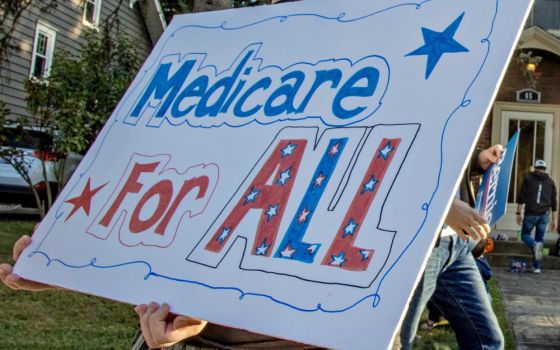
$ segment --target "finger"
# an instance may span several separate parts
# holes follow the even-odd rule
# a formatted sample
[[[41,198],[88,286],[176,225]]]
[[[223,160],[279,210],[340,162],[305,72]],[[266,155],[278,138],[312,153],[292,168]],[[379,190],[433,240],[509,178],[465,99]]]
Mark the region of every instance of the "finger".
[[[25,235],[21,237],[15,242],[13,249],[13,258],[16,262],[17,261],[21,254],[23,250],[31,244],[31,239],[29,236]]]
[[[153,311],[147,306],[147,305],[143,304],[136,307],[135,310],[139,316],[140,324],[142,332],[147,344],[151,347],[156,347],[152,336],[149,324],[149,318]]]
[[[205,321],[189,317],[183,316],[177,316],[173,321],[173,329],[176,331],[189,327],[194,327],[202,325]]]
[[[55,287],[45,284],[38,282],[32,281],[22,278],[18,275],[13,273],[6,276],[5,280],[5,284],[9,287],[16,290],[39,291],[47,290],[56,289]]]
[[[458,234],[458,235],[461,240],[466,241],[468,238],[469,237],[467,232],[465,230],[459,229],[454,231]]]
[[[173,325],[174,331],[174,335],[175,339],[184,339],[195,336],[202,332],[206,325],[207,325],[207,321],[182,316],[175,319]]]
[[[152,310],[151,314],[148,319],[150,329],[154,343],[159,347],[168,342],[168,339],[166,338],[167,324],[167,318],[169,314],[169,306],[166,304],[160,305],[152,301],[149,306],[149,310]],[[171,325],[168,326],[171,327]]]
[[[484,225],[480,225],[481,224],[471,227],[471,229],[474,234],[472,237],[477,240],[480,239],[485,239],[487,235],[486,227]]]
[[[0,281],[2,281],[5,285],[7,276],[11,274],[12,272],[12,266],[8,264],[0,264]]]
[[[164,334],[156,334],[155,330],[162,331],[158,333],[165,333],[167,326],[167,319],[169,315],[169,306],[165,303],[160,306],[156,303],[151,303],[149,307],[155,309],[149,319],[150,324],[150,328],[154,337],[156,341],[167,341],[161,336]]]

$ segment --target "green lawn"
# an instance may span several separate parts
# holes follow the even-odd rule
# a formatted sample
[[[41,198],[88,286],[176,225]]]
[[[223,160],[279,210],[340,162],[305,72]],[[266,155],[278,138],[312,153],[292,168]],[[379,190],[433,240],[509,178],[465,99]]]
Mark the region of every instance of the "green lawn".
[[[53,291],[33,293],[27,292],[15,292],[0,284],[0,349],[129,349],[136,327],[136,316],[131,306],[77,293],[61,291]],[[31,222],[14,222],[0,221],[0,262],[6,262],[11,261],[12,244],[21,235],[30,233],[35,225]]]
[[[33,293],[27,292],[15,292],[0,284],[0,349],[128,349],[137,324],[136,316],[131,306],[73,292],[55,291]],[[32,232],[35,222],[14,222],[0,221],[0,262],[11,261],[11,252],[13,243],[19,236]],[[429,350],[457,349],[453,332],[446,328],[427,331],[419,331],[420,338],[416,345],[416,349]],[[493,296],[494,307],[506,338],[506,349],[514,349],[513,338],[505,319],[498,289],[495,281],[491,281],[491,292]]]

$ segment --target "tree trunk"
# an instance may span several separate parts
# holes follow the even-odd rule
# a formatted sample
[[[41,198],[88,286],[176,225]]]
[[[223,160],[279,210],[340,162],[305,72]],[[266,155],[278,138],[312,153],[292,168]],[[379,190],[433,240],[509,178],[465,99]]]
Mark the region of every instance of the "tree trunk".
[[[211,11],[215,10],[228,9],[233,7],[233,0],[194,0],[193,8],[193,12],[200,12]]]

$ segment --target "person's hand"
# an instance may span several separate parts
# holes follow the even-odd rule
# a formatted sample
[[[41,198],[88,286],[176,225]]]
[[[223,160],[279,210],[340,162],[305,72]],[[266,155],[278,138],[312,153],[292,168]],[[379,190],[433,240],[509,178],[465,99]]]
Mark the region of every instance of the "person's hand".
[[[445,223],[457,233],[461,239],[465,240],[469,237],[475,240],[485,239],[491,230],[485,219],[475,210],[466,203],[455,197],[445,220]]]
[[[0,264],[0,281],[8,287],[15,290],[37,291],[57,289],[57,288],[53,286],[24,279],[13,272],[13,266],[4,262],[3,264]],[[31,244],[31,238],[25,234],[16,241],[13,247],[13,257],[14,261],[17,261],[23,250]]]
[[[478,158],[480,167],[485,170],[491,164],[498,162],[499,159],[504,150],[502,145],[498,144],[496,144],[483,151],[479,153]]]
[[[517,225],[521,226],[523,221],[523,214],[518,214],[520,215],[516,215],[516,221]]]
[[[177,316],[170,314],[168,304],[160,305],[154,302],[147,304],[138,305],[135,309],[140,318],[140,323],[142,332],[147,344],[151,348],[159,348],[169,346],[183,340],[197,335],[203,330],[207,323],[207,321],[200,320],[184,316]]]
[[[548,229],[549,232],[553,232],[556,228],[557,227],[556,220],[554,217],[552,220],[551,218]]]

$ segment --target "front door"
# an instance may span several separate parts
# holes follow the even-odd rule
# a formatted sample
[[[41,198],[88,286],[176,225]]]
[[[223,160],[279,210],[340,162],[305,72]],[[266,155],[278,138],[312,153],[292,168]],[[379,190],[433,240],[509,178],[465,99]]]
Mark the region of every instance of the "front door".
[[[550,168],[552,161],[553,113],[540,112],[502,111],[500,143],[505,145],[514,133],[519,129],[520,130],[519,143],[513,166],[508,197],[508,206],[506,216],[497,223],[497,229],[502,230],[519,230],[520,228],[515,222],[516,202],[518,193],[525,174],[531,170],[536,159],[544,159]]]

